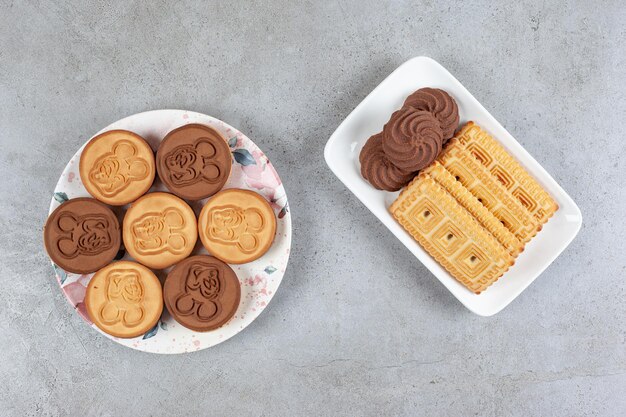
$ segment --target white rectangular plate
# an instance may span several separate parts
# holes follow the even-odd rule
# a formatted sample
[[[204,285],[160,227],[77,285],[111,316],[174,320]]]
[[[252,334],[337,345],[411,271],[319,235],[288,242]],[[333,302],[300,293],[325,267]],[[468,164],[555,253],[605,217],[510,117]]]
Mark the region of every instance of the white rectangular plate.
[[[484,316],[494,315],[504,308],[538,277],[569,244],[577,234],[582,224],[581,212],[573,200],[546,171],[468,91],[461,83],[436,61],[426,57],[416,57],[403,64],[378,85],[351,113],[341,124],[329,139],[325,148],[325,160],[334,173],[362,202],[441,282],[461,303],[474,313]],[[467,289],[455,279],[426,252],[392,217],[387,209],[399,194],[376,190],[360,175],[359,153],[366,140],[372,135],[380,132],[392,113],[400,108],[405,98],[414,91],[425,86],[444,89],[455,98],[459,108],[461,124],[472,120],[496,138],[538,181],[558,203],[559,209],[519,256],[514,266],[482,294],[476,295]]]

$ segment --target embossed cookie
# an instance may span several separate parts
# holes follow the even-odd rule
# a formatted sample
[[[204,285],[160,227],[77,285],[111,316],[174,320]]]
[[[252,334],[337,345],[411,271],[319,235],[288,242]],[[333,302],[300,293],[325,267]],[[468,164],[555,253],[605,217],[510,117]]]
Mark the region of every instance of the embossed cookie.
[[[476,293],[482,292],[500,277],[514,262],[513,257],[495,238],[476,221],[474,217],[437,183],[425,173],[420,173],[402,192],[389,209],[393,216],[429,254],[453,276],[469,289]]]
[[[128,261],[115,262],[100,270],[91,278],[85,296],[85,303],[87,312],[92,322],[104,332],[116,337],[129,338],[140,336],[155,326],[161,315],[163,307],[162,289],[159,281],[152,271],[142,265]]]
[[[270,247],[273,241],[276,229],[276,219],[273,211],[268,202],[260,195],[252,191],[237,189],[228,189],[220,192],[213,196],[203,208],[198,220],[198,228],[201,241],[210,254],[228,263],[239,264],[252,261],[263,255]]]
[[[416,172],[429,165],[437,156],[442,149],[443,135],[439,121],[430,112],[417,110],[407,107],[393,113],[390,119],[383,129],[383,136],[382,145],[386,156],[395,166],[406,172]]]
[[[168,267],[187,257],[192,251],[197,240],[197,228],[196,219],[193,211],[183,200],[169,193],[156,192],[148,194],[135,201],[127,211],[123,223],[123,239],[126,250],[137,261],[149,267],[159,269]]]
[[[115,215],[107,206],[92,198],[77,198],[65,202],[61,205],[48,217],[44,230],[44,244],[47,252],[53,262],[66,271],[83,274],[91,273],[111,262],[119,251],[121,240],[119,223]]]
[[[220,327],[233,317],[239,305],[241,289],[239,281],[235,273],[227,264],[212,256],[202,255],[188,258],[176,265],[167,277],[164,286],[164,298],[166,307],[175,320],[185,327],[197,331],[210,331]]]
[[[80,159],[79,169],[82,182],[89,193],[98,200],[108,204],[118,206],[128,204],[147,192],[155,179],[155,165],[153,151],[143,138],[133,132],[122,130],[112,130],[101,134],[90,140],[83,150]]]
[[[558,210],[558,205],[549,194],[502,146],[502,145],[477,125],[470,121],[464,125],[455,137],[505,188],[538,220],[541,225],[547,222],[552,215]]]
[[[160,178],[170,191],[182,198],[190,200],[197,200],[209,197],[219,191],[227,181],[231,171],[232,159],[229,147],[224,137],[214,129],[200,124],[190,124],[178,128],[168,133],[159,146],[156,157],[157,170]]]
[[[499,241],[514,257],[523,251],[525,245],[492,213],[470,191],[437,161],[435,161],[430,166],[420,172],[426,174],[434,180],[458,201],[466,210],[472,214],[477,221]]]
[[[441,128],[443,132],[444,142],[453,136],[455,131],[458,127],[459,121],[459,114],[458,107],[454,99],[444,90],[433,88],[422,88],[408,96],[402,107],[410,107],[419,110],[425,110],[431,113],[439,120]]]
[[[515,196],[500,183],[495,176],[472,155],[455,136],[449,141],[444,150],[438,157],[438,161],[449,172],[471,193],[512,233],[524,244],[531,240],[541,228],[541,225]]]
[[[405,172],[398,168],[388,159],[383,150],[382,145],[382,132],[370,137],[362,149],[359,155],[359,159],[361,164],[361,174],[371,185],[380,190],[393,191],[397,191],[408,183],[415,175],[413,172]]]

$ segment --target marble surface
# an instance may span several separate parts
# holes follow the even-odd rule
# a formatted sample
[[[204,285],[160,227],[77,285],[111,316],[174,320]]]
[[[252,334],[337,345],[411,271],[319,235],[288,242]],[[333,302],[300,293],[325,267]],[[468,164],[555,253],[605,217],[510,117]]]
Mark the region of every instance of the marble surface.
[[[626,143],[619,123],[626,120],[626,10],[620,1],[587,2],[465,1],[207,2],[124,1],[112,7],[105,2],[0,0],[0,226],[4,232],[0,244],[0,416],[236,415],[240,416],[543,415],[626,415],[626,303],[625,209]],[[294,237],[290,263],[283,283],[271,304],[249,328],[224,344],[194,354],[167,356],[140,353],[111,342],[88,328],[62,296],[42,248],[41,232],[53,188],[67,160],[95,131],[126,115],[158,108],[186,108],[215,116],[242,130],[268,154],[285,182],[293,215]],[[467,311],[330,172],[323,160],[323,145],[339,123],[384,77],[405,60],[418,55],[431,56],[449,69],[578,202],[585,221],[576,240],[515,302],[493,318],[481,318]]]

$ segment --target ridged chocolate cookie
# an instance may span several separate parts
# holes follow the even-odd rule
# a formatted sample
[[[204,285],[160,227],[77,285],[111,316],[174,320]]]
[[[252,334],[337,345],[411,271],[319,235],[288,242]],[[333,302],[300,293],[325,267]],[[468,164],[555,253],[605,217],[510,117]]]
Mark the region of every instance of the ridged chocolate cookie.
[[[418,110],[424,110],[429,112],[435,116],[439,121],[443,133],[444,143],[454,135],[459,123],[459,114],[458,107],[454,99],[444,90],[433,88],[422,88],[409,95],[404,103],[403,108],[409,107]]]
[[[406,185],[415,175],[413,172],[407,172],[402,170],[397,167],[388,159],[383,150],[382,143],[382,132],[371,136],[363,147],[360,153],[359,158],[361,165],[361,174],[368,182],[377,189],[389,191],[397,191]]]
[[[416,172],[432,163],[442,149],[443,141],[443,133],[438,119],[428,111],[416,110],[411,107],[405,107],[395,112],[383,129],[382,146],[386,157],[397,167],[405,172]]]

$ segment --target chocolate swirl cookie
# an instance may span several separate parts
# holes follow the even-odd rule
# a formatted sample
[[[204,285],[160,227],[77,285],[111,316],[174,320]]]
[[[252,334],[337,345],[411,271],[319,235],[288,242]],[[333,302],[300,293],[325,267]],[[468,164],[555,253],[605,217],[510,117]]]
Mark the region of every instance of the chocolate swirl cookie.
[[[437,118],[427,111],[416,110],[411,107],[406,107],[393,113],[387,124],[383,127],[382,147],[386,156],[396,167],[405,172],[415,172],[429,165],[438,155],[442,149],[443,139],[443,133]]]
[[[454,99],[444,90],[433,88],[422,88],[409,95],[404,103],[403,108],[409,107],[418,110],[424,110],[430,112],[439,120],[441,128],[443,132],[444,143],[454,135],[459,123],[459,116],[458,107]]]
[[[397,191],[406,185],[414,176],[414,172],[407,172],[402,170],[397,167],[388,159],[383,150],[382,143],[382,132],[371,136],[363,147],[360,153],[359,158],[361,165],[361,174],[368,182],[377,189],[389,191]]]

